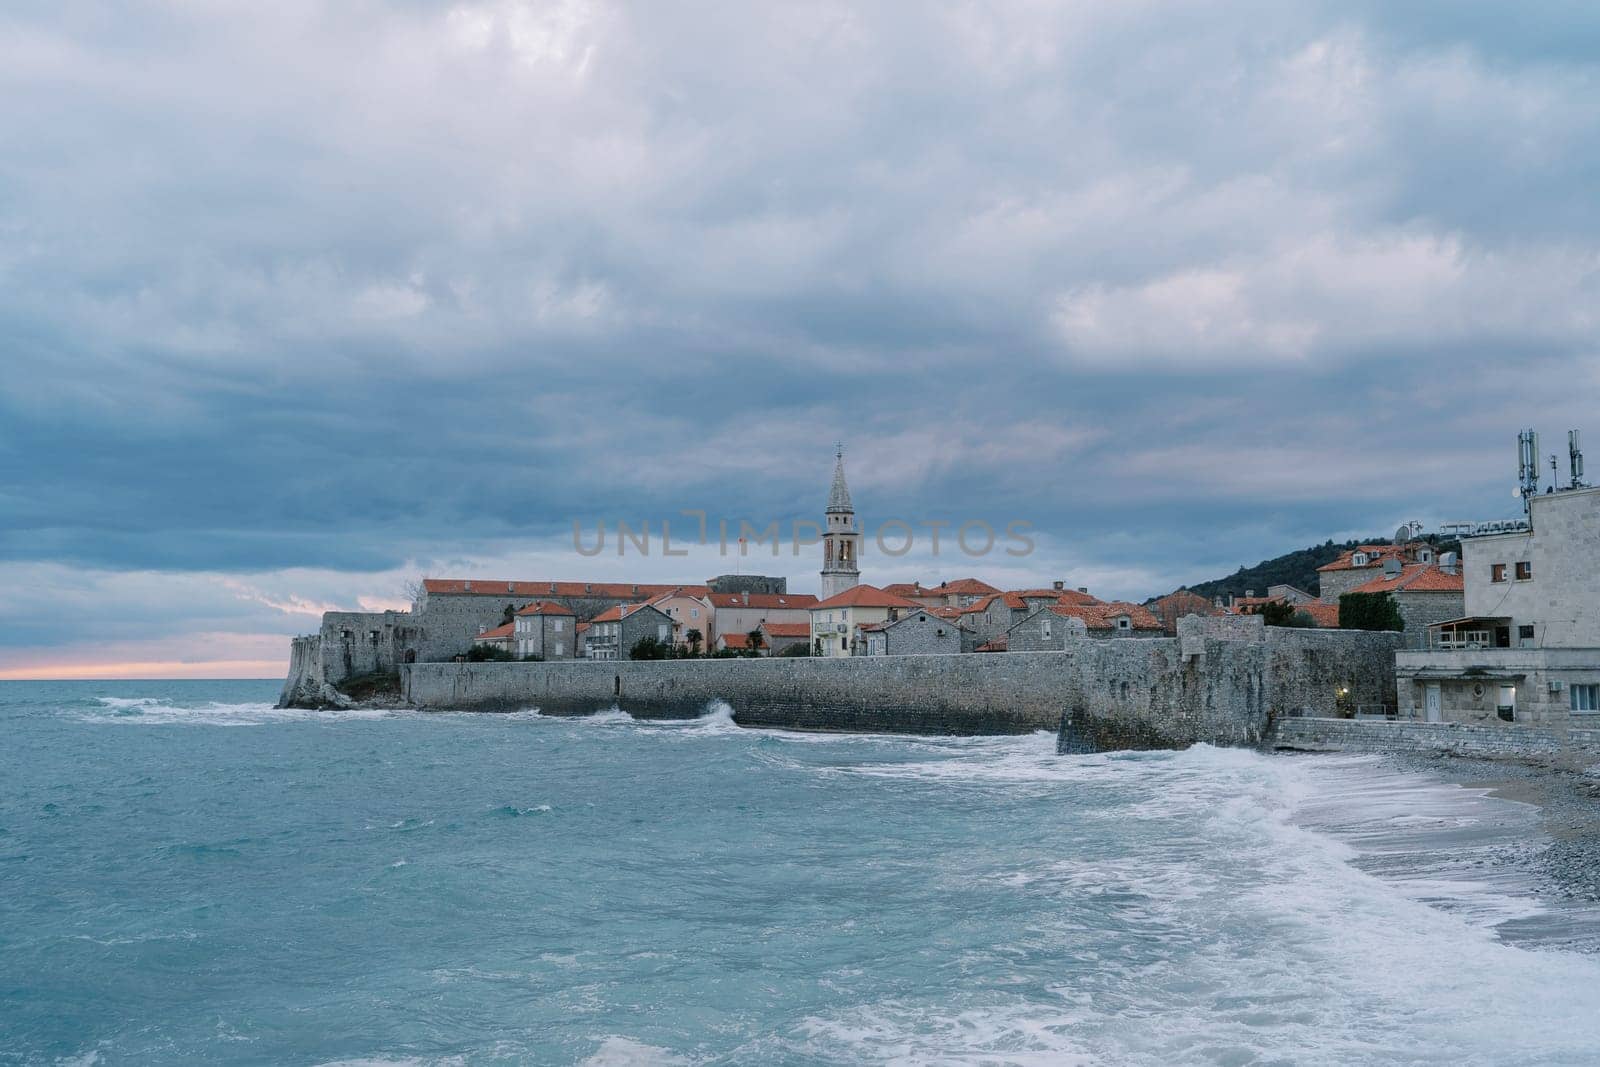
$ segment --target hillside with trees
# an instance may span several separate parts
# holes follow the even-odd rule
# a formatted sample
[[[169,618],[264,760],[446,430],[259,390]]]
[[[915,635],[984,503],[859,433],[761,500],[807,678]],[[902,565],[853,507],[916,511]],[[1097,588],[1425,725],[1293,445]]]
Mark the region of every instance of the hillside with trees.
[[[1377,545],[1392,543],[1390,538],[1370,538],[1343,542],[1328,541],[1323,544],[1296,550],[1249,567],[1242,566],[1232,575],[1189,586],[1192,592],[1210,598],[1244,594],[1251,589],[1258,596],[1265,595],[1270,586],[1280,584],[1292,585],[1314,595],[1319,592],[1318,568],[1338,558],[1342,553],[1362,544]],[[1434,544],[1438,552],[1459,551],[1459,542],[1454,540],[1444,543],[1434,534],[1419,539]]]

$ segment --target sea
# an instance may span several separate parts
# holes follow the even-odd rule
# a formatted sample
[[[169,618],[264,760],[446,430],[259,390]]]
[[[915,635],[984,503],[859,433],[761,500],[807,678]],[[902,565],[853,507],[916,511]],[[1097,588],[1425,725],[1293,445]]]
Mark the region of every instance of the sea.
[[[1053,737],[929,738],[789,733],[738,728],[724,705],[688,722],[641,722],[616,709],[577,719],[514,714],[275,710],[277,681],[0,683],[0,1064],[1213,1064],[1590,1064],[1600,1062],[1600,955],[1574,938],[1504,855],[1540,846],[1538,810],[1366,757],[1276,755],[1201,746],[1181,751],[1057,756]]]

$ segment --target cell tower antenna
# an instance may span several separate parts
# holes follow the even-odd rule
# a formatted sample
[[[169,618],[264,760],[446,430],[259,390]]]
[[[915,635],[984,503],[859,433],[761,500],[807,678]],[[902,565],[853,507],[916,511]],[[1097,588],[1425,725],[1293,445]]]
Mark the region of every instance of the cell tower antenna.
[[[1583,476],[1583,459],[1580,442],[1580,432],[1576,429],[1570,429],[1569,435],[1570,488],[1576,489],[1584,487]]]
[[[1531,508],[1530,499],[1538,493],[1539,469],[1538,436],[1534,430],[1528,429],[1519,433],[1518,440],[1520,494],[1522,498],[1525,512],[1529,512]]]

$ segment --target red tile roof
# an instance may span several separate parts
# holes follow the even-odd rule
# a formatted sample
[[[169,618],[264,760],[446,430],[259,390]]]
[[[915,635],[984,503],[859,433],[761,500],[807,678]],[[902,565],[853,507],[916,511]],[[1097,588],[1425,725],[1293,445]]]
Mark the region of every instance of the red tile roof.
[[[530,604],[520,609],[515,613],[519,616],[546,615],[574,616],[575,612],[561,604],[545,601],[539,601]]]
[[[1021,595],[1013,592],[1004,592],[990,595],[963,610],[970,612],[986,612],[991,606],[994,600],[999,599],[1009,608],[1016,611],[1026,610],[1027,606]]]
[[[1405,554],[1403,546],[1385,545],[1362,545],[1343,553],[1335,560],[1318,568],[1319,572],[1340,570],[1359,569],[1351,561],[1355,552],[1362,552],[1368,556],[1368,563],[1361,566],[1373,566],[1384,558],[1393,557],[1401,557]]]
[[[1121,616],[1127,616],[1133,630],[1164,630],[1162,624],[1148,609],[1140,605],[1123,602],[1080,604],[1062,601],[1051,606],[1049,610],[1058,615],[1083,619],[1089,629],[1115,629],[1114,620]]]
[[[1060,589],[1048,588],[1050,589],[1031,589],[1014,591],[1016,596],[1027,599],[1037,599],[1052,598],[1078,604],[1096,604],[1101,602],[1096,597],[1080,590],[1064,588]]]
[[[506,623],[478,634],[473,640],[478,641],[487,641],[510,638],[513,634],[514,628],[514,623]]]
[[[966,609],[959,608],[948,606],[937,606],[927,609],[929,613],[946,619],[959,619],[961,615],[966,614]]]
[[[808,638],[810,634],[810,627],[808,623],[783,623],[763,622],[759,628],[770,637],[795,638]]]
[[[1459,570],[1454,574],[1446,574],[1433,563],[1405,565],[1398,575],[1377,577],[1349,591],[1358,593],[1415,592],[1464,593],[1464,579]]]
[[[1008,651],[1008,634],[1001,634],[978,647],[974,650],[981,653],[1004,652]]]
[[[1330,628],[1337,629],[1339,625],[1339,608],[1337,603],[1330,603],[1319,601],[1314,601],[1295,605],[1296,613],[1303,612],[1310,616],[1318,628]]]
[[[705,586],[686,586],[638,583],[594,583],[563,581],[522,581],[428,578],[423,581],[424,590],[429,594],[534,597],[548,596],[574,598],[586,597],[627,600],[642,600],[680,588],[686,595],[703,596],[708,591]]]
[[[660,614],[658,609],[651,608],[646,604],[620,604],[611,607],[597,615],[591,620],[592,622],[613,621],[619,621],[641,610],[649,609]]]
[[[710,593],[706,596],[715,608],[733,608],[746,607],[770,609],[793,609],[808,610],[817,604],[817,598],[811,594]]]
[[[584,622],[580,622],[575,625],[575,633],[582,634],[590,628],[591,623],[586,621]]]
[[[996,588],[978,579],[969,577],[952,580],[945,580],[934,586],[923,586],[920,582],[904,583],[894,583],[883,587],[884,592],[907,597],[957,595],[984,596],[1000,592]]]
[[[859,584],[828,599],[812,605],[813,610],[820,608],[849,607],[880,607],[917,608],[922,606],[903,597],[897,596],[867,584]]]
[[[750,647],[748,633],[727,633],[718,635],[717,641],[726,648],[742,650]]]

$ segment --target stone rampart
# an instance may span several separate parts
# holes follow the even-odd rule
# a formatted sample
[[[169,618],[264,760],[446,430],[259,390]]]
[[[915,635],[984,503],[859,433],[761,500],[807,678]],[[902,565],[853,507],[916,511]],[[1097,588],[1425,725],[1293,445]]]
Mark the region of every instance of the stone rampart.
[[[1320,718],[1286,718],[1275,721],[1268,740],[1274,748],[1304,751],[1388,754],[1438,754],[1556,764],[1575,759],[1586,764],[1600,757],[1600,739],[1593,730],[1573,730],[1568,737],[1551,731],[1508,724],[1486,725],[1408,721],[1372,721]]]
[[[1245,641],[1204,637],[1078,641],[1062,652],[885,657],[527,663],[418,663],[401,666],[403,697],[422,708],[504,710],[535,707],[548,714],[581,714],[616,706],[642,717],[698,716],[713,701],[728,702],[741,725],[841,731],[970,734],[1057,730],[1067,717],[1075,731],[1097,748],[1134,748],[1195,743],[1242,744],[1262,741],[1272,718],[1295,711],[1331,715],[1340,701],[1373,704],[1393,701],[1392,653],[1398,635],[1271,630]]]

